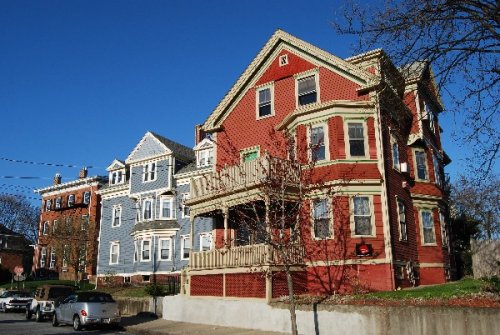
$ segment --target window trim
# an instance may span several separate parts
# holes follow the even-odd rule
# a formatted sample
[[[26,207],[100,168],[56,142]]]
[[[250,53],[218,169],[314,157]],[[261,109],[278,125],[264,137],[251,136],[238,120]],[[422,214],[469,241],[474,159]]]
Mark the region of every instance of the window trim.
[[[52,248],[50,253],[49,264],[49,269],[55,269],[56,263],[56,252],[54,248]]]
[[[122,208],[121,204],[117,205],[113,205],[112,210],[112,222],[111,227],[114,228],[119,227],[121,226]],[[115,226],[116,212],[118,209],[119,211],[118,224],[116,225]]]
[[[434,217],[434,209],[428,208],[420,208],[419,211],[420,228],[421,240],[421,245],[424,246],[437,246]],[[431,223],[432,224],[433,242],[425,242],[424,225],[424,218],[423,213],[425,212],[426,213],[430,213]]]
[[[325,151],[325,155],[324,159],[318,160],[315,162],[325,162],[330,160],[329,136],[329,129],[327,121],[323,122],[311,124],[307,127],[308,157],[309,161],[313,161],[312,140],[312,132],[313,128],[323,128],[324,145]]]
[[[391,152],[392,168],[397,171],[401,173],[401,158],[400,154],[399,145],[397,138],[394,136],[392,134],[390,138]],[[397,157],[397,162],[395,159],[396,157],[394,149],[394,145],[396,147]]]
[[[274,82],[258,86],[255,90],[256,94],[256,120],[266,119],[275,115],[274,100]],[[270,113],[266,115],[261,116],[260,113],[260,92],[269,89],[270,91]]]
[[[45,268],[46,263],[47,249],[46,247],[42,247],[41,249],[40,256],[40,268]]]
[[[214,161],[214,150],[213,146],[208,148],[204,148],[196,151],[197,163],[197,167],[210,167],[213,165]],[[205,156],[206,161],[202,163],[202,157],[205,152],[206,154],[206,158]]]
[[[70,207],[74,207],[75,203],[75,198],[76,200],[75,194],[69,194],[67,200],[67,206]]]
[[[344,137],[346,158],[354,160],[368,159],[370,158],[369,154],[368,135],[367,124],[365,119],[344,119]],[[364,156],[355,156],[351,155],[351,146],[349,132],[349,124],[361,124],[363,128],[363,140]]]
[[[240,150],[240,161],[241,163],[245,163],[244,159],[245,157],[246,156],[254,152],[256,152],[256,160],[259,159],[260,155],[260,145],[258,145],[256,146],[248,147]]]
[[[439,217],[441,233],[441,240],[442,246],[443,248],[447,248],[449,245],[449,240],[447,227],[446,218],[442,210],[440,208],[439,211]]]
[[[199,234],[200,241],[199,246],[199,251],[209,251],[214,249],[214,245],[213,236],[212,232],[204,232]],[[210,246],[208,250],[203,250],[203,245],[202,240],[203,242],[203,237],[206,237],[204,236],[209,236],[210,238]]]
[[[143,262],[151,262],[151,255],[152,243],[152,239],[150,238],[146,238],[141,240],[140,257],[140,261]],[[149,246],[148,259],[144,259],[144,242],[149,242]]]
[[[154,212],[154,199],[152,198],[145,198],[140,202],[142,202],[141,217],[141,221],[150,221],[154,220],[155,217]],[[150,217],[146,219],[144,213],[145,215],[146,209],[146,202],[150,202],[151,204]]]
[[[157,161],[152,162],[146,163],[142,165],[142,181],[145,183],[153,182],[157,180],[158,170]],[[152,173],[153,174],[153,178],[151,178]],[[154,169],[152,168],[154,165]]]
[[[181,217],[184,218],[189,218],[190,216],[190,210],[189,206],[185,205],[185,202],[190,199],[190,194],[189,192],[185,192],[181,194]],[[186,207],[188,210],[188,215],[186,215],[185,211]]]
[[[86,231],[89,227],[90,229],[90,216],[87,214],[82,214],[81,217],[81,231]]]
[[[425,150],[420,148],[415,148],[414,147],[413,152],[414,174],[415,180],[421,182],[429,182],[429,165],[427,159],[427,154]],[[421,179],[419,176],[418,172],[418,168],[417,153],[423,153],[425,168],[426,179]]]
[[[357,237],[366,238],[372,238],[376,237],[376,231],[374,211],[374,206],[373,195],[363,194],[357,194],[349,197],[350,215],[351,237],[359,238]],[[368,198],[369,202],[370,216],[371,234],[356,234],[356,228],[355,217],[354,208],[355,210],[354,203],[354,199],[358,197]]]
[[[407,216],[406,212],[407,212],[406,206],[402,198],[396,197],[396,207],[398,220],[399,240],[399,241],[403,242],[407,242],[408,240],[408,227]],[[401,220],[401,218],[400,203],[403,207],[404,221]],[[403,238],[402,229],[402,222],[404,222],[405,230],[405,238]]]
[[[175,211],[174,197],[172,196],[163,195],[161,196],[160,197],[160,211],[159,215],[161,219],[166,219],[171,220],[176,218]],[[170,216],[163,216],[164,205],[164,201],[167,200],[170,204]]]
[[[333,219],[332,202],[331,198],[324,197],[322,198],[317,198],[311,199],[311,235],[314,240],[318,241],[330,239],[334,239]],[[317,237],[315,233],[316,220],[315,213],[315,202],[319,201],[326,201],[327,208],[328,212],[328,236],[324,237]]]
[[[45,235],[43,236],[49,235],[50,228],[49,223],[49,221],[44,221],[42,229],[42,235]]]
[[[55,200],[55,209],[61,209],[62,205],[62,197],[57,197]]]
[[[86,205],[89,205],[91,201],[91,192],[89,191],[84,191],[82,197],[82,203]]]
[[[168,237],[169,238],[164,237],[166,238],[159,238],[158,241],[159,257],[159,261],[171,261],[172,259],[172,247],[173,243],[172,242],[172,238]],[[162,255],[162,242],[164,241],[168,241],[169,246],[168,250],[168,254],[167,258],[163,258]]]
[[[52,199],[49,199],[45,200],[45,211],[51,211],[52,207]]]
[[[320,95],[319,74],[319,70],[320,69],[316,68],[311,70],[295,75],[295,93],[296,107],[297,109],[305,106],[313,104],[317,104],[321,102]],[[314,103],[304,104],[306,105],[301,105],[299,101],[299,87],[298,83],[300,80],[313,76],[314,76],[315,82],[316,100]]]
[[[181,235],[181,260],[189,260],[189,255],[191,251],[191,239],[189,234],[185,234],[187,235]],[[188,248],[186,248],[185,240],[189,240],[190,244]],[[187,249],[189,250],[188,257],[185,257],[185,249]]]
[[[440,170],[440,163],[438,158],[436,154],[434,153],[432,153],[432,157],[434,174],[434,183],[440,187],[441,187],[442,183],[442,180]]]
[[[120,248],[120,242],[118,241],[112,241],[110,242],[109,261],[109,265],[114,265],[119,264]],[[117,248],[116,256],[116,260],[117,261],[113,262],[113,247],[116,246]]]

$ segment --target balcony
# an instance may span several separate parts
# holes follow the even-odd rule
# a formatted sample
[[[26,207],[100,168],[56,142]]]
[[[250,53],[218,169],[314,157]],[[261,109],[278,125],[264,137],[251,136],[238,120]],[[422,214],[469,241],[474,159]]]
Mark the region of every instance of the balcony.
[[[262,244],[253,245],[234,247],[227,249],[216,249],[208,251],[196,252],[191,252],[190,257],[189,266],[191,270],[202,270],[226,268],[246,267],[257,266],[276,265],[283,264],[281,258],[276,250],[272,251],[270,246]],[[298,245],[286,248],[290,259],[289,264],[298,265],[303,264],[304,255],[303,246]]]
[[[300,166],[295,163],[277,158],[266,156],[234,166],[225,167],[219,171],[205,174],[200,178],[191,180],[191,197],[187,204],[190,206],[203,200],[214,197],[246,190],[260,186],[270,182],[282,181],[288,186],[297,185],[300,181]]]

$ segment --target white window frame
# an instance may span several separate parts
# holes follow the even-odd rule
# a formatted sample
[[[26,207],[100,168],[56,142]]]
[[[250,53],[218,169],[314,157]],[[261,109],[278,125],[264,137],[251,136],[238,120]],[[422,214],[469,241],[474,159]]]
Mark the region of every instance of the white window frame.
[[[374,203],[372,195],[360,194],[356,194],[358,195],[351,196],[349,200],[350,206],[350,213],[351,237],[376,237],[376,230],[374,212]],[[355,208],[354,204],[355,198],[368,198],[369,204],[369,208],[370,212],[369,214],[370,218],[371,230],[371,234],[356,234],[356,229],[355,216],[369,216],[367,215],[359,215],[361,214],[355,215]]]
[[[111,227],[113,228],[120,227],[121,225],[122,210],[122,206],[120,205],[114,205],[112,208],[112,223]],[[118,219],[118,223],[116,226],[115,222],[117,217],[116,215],[118,210],[119,214]]]
[[[42,235],[48,235],[50,230],[49,221],[45,221],[43,224],[42,233]]]
[[[332,202],[330,198],[317,198],[311,200],[311,227],[312,225],[311,233],[314,240],[320,240],[333,239],[334,237],[332,211],[332,206],[331,202]],[[324,201],[326,202],[328,219],[328,236],[324,237],[320,237],[316,236],[315,231],[316,222],[315,203],[320,201]],[[323,217],[324,218],[317,218],[320,219],[327,219]]]
[[[442,184],[440,170],[440,165],[439,160],[436,154],[434,153],[432,154],[433,162],[433,166],[435,183],[436,185],[441,186]]]
[[[143,178],[143,182],[151,182],[156,181],[157,177],[157,170],[158,166],[156,160],[155,162],[151,162],[147,163],[142,166],[143,174],[142,172]]]
[[[134,240],[134,247],[133,262],[135,263],[139,261],[139,251],[138,242],[141,242],[138,240]]]
[[[173,243],[172,242],[172,238],[159,238],[158,242],[158,246],[159,252],[158,251],[160,261],[168,261],[172,260],[172,247]],[[162,253],[163,247],[162,249],[162,244],[163,242],[167,242],[169,247],[168,248],[168,254],[166,258],[163,257]]]
[[[439,209],[439,214],[441,233],[442,247],[446,248],[449,244],[449,240],[448,235],[446,220],[444,213],[440,210]]]
[[[390,140],[391,150],[392,166],[394,170],[400,171],[401,169],[399,144],[397,140],[398,139],[393,136],[391,136],[391,142]]]
[[[141,262],[150,262],[151,260],[152,238],[151,240],[151,238],[141,239],[140,257]],[[148,259],[145,259],[144,256],[144,246],[145,242],[149,242],[148,245],[149,245],[148,254]]]
[[[210,232],[206,232],[204,233],[200,233],[199,236],[200,238],[199,251],[208,251],[213,250],[214,245],[213,240],[213,234]],[[207,238],[208,236],[210,244],[209,247],[209,249],[205,250],[203,250],[203,242],[204,238]]]
[[[58,220],[53,220],[52,229],[52,233],[55,234],[57,232]]]
[[[298,108],[321,102],[320,95],[319,75],[319,71],[318,69],[315,69],[299,74],[295,76],[295,92],[296,104],[296,108]],[[304,104],[306,105],[301,105],[299,101],[299,81],[300,81],[305,78],[313,76],[314,76],[315,82],[316,100],[314,103]]]
[[[309,161],[313,161],[312,134],[313,129],[318,128],[322,128],[323,130],[324,144],[325,156],[323,159],[319,159],[315,162],[323,162],[328,161],[330,160],[329,145],[329,135],[328,137],[329,132],[328,125],[326,122],[321,122],[323,123],[311,124],[308,128],[308,135],[307,133],[308,141],[308,153]]]
[[[52,204],[52,200],[51,199],[47,199],[45,202],[45,211],[51,211]]]
[[[49,269],[53,269],[55,268],[56,260],[56,252],[54,248],[51,249],[49,264]]]
[[[280,68],[282,66],[288,65],[288,54],[284,54],[279,56],[279,64]]]
[[[181,193],[181,217],[184,218],[188,218],[190,217],[189,206],[185,205],[185,202],[190,199],[190,193],[185,192],[187,193]],[[186,215],[186,207],[188,212]]]
[[[204,148],[206,149],[201,149],[197,151],[197,166],[200,167],[209,167],[213,165],[214,157],[214,149],[212,148]]]
[[[65,270],[68,266],[68,255],[66,254],[70,253],[69,258],[71,258],[71,250],[69,245],[65,244],[63,247],[62,268],[63,267]]]
[[[181,260],[188,260],[191,249],[191,240],[190,235],[181,235]],[[187,257],[183,256],[185,255],[185,249],[187,249],[189,250],[188,255]],[[186,248],[186,241],[189,241],[189,244]]]
[[[109,181],[110,185],[116,185],[125,183],[125,171],[124,169],[120,169],[120,170],[111,171],[109,174]]]
[[[428,182],[429,180],[429,171],[427,159],[427,154],[425,150],[421,149],[414,149],[413,152],[413,157],[415,170],[415,180],[424,182]],[[418,171],[418,164],[417,153],[422,153],[424,158],[425,175],[425,179],[420,178]]]
[[[55,209],[60,209],[62,206],[62,197],[57,197],[55,200]]]
[[[366,120],[362,119],[346,119],[344,123],[344,127],[346,155],[347,159],[354,159],[356,160],[369,158],[369,153],[368,136],[367,125]],[[351,146],[349,132],[349,124],[360,124],[363,128],[363,140],[364,156],[355,156],[351,155]]]
[[[155,216],[154,209],[154,202],[153,198],[144,198],[146,199],[142,199],[142,206],[141,217],[142,221],[149,221],[154,220]],[[148,201],[151,205],[150,216],[149,218],[145,218],[146,208],[146,203],[148,203]]]
[[[83,204],[87,205],[90,204],[91,200],[91,193],[90,191],[87,191],[83,192],[83,195],[82,200]]]
[[[434,210],[429,208],[422,208],[419,210],[420,226],[421,240],[421,244],[424,246],[435,246],[437,245],[436,240],[435,228],[434,219]],[[424,220],[424,213],[426,213],[430,214],[432,232],[433,236],[433,241],[429,242],[425,242],[424,225],[425,225]]]
[[[398,220],[399,240],[402,241],[407,242],[408,240],[408,227],[406,211],[406,206],[404,202],[401,198],[396,197],[396,207]],[[404,222],[405,232],[405,236],[403,236],[402,222],[403,224]],[[400,203],[403,207],[403,213],[401,213]]]
[[[45,268],[46,263],[47,249],[46,247],[42,247],[41,251],[40,260],[40,268]]]
[[[111,242],[110,243],[109,264],[112,265],[114,265],[119,264],[120,248],[120,242],[118,241],[113,241]],[[117,248],[116,253],[113,252],[113,247],[115,247]],[[114,262],[113,259],[113,255],[116,255],[116,259]]]
[[[274,102],[274,83],[270,83],[257,87],[255,91],[256,93],[256,119],[258,120],[267,118],[271,117],[275,115]],[[260,92],[265,90],[269,90],[270,96],[270,113],[266,115],[261,116],[260,113]]]
[[[165,219],[175,219],[175,210],[174,197],[172,196],[161,196],[160,199],[160,218]],[[164,206],[165,202],[168,202],[170,205],[170,216],[164,216],[163,214],[164,210]]]
[[[68,194],[67,206],[69,207],[73,207],[75,204],[75,194],[70,194],[69,196]]]

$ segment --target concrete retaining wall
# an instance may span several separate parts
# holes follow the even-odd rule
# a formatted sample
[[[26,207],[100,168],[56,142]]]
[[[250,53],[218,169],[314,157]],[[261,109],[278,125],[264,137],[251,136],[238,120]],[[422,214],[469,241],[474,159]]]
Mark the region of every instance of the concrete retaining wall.
[[[142,312],[148,312],[155,313],[154,307],[153,298],[118,298],[118,297],[114,299],[117,301],[118,305],[121,315],[136,315]],[[163,302],[163,297],[157,297],[156,305],[156,314],[160,317],[162,316]]]
[[[473,267],[474,278],[478,278],[496,276],[500,276],[500,240],[486,241],[479,241],[471,240],[472,263]]]
[[[315,335],[351,335],[355,332],[366,334],[382,334],[397,335],[401,334],[466,335],[488,335],[495,334],[500,328],[500,309],[472,308],[414,307],[343,306],[320,306],[316,308],[312,306],[301,306],[297,313],[298,330],[300,334]],[[261,301],[243,300],[232,300],[212,298],[195,298],[178,295],[163,298],[163,318],[167,320],[263,330],[267,331],[290,332],[290,313],[285,305],[273,307]]]

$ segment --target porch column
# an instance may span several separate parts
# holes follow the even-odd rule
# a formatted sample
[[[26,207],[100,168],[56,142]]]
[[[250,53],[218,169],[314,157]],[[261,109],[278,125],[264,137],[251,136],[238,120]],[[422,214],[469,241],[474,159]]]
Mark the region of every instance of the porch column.
[[[224,248],[227,248],[229,239],[228,238],[228,223],[229,209],[228,207],[224,207],[223,209],[224,223]]]

